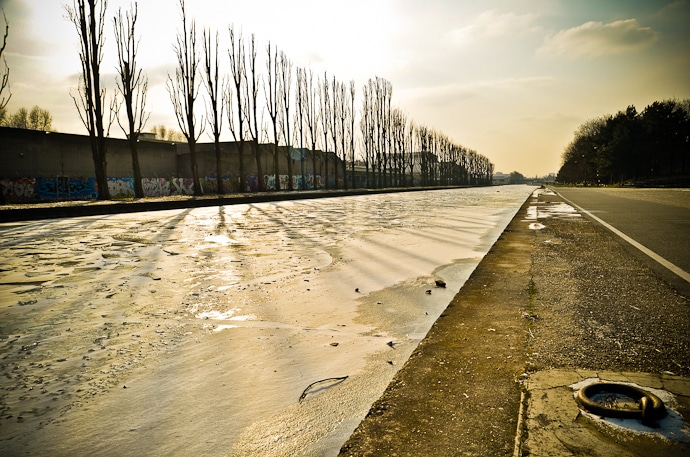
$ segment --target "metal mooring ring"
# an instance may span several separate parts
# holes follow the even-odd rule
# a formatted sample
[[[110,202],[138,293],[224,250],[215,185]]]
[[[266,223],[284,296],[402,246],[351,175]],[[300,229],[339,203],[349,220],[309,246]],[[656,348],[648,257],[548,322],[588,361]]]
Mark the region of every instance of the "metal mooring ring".
[[[646,425],[652,424],[656,421],[666,416],[667,412],[663,402],[658,396],[637,387],[625,384],[597,382],[584,387],[580,389],[577,395],[577,401],[583,408],[591,413],[606,417],[623,418],[634,418],[639,419]],[[600,394],[619,394],[624,395],[636,401],[639,406],[638,408],[627,408],[623,407],[619,408],[609,407],[593,400],[592,397]]]

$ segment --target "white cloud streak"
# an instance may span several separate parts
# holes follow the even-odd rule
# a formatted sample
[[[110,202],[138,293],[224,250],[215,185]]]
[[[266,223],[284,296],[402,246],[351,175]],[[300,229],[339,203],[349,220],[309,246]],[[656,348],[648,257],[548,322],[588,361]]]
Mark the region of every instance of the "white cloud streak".
[[[454,103],[460,100],[478,97],[480,93],[499,91],[528,91],[546,87],[552,86],[557,82],[552,76],[534,76],[532,77],[507,78],[496,80],[485,80],[428,87],[423,87],[402,91],[405,98],[411,99],[426,100],[426,102],[443,103]]]
[[[539,55],[564,56],[576,58],[581,57],[599,57],[614,54],[637,51],[653,45],[658,39],[659,34],[651,28],[640,26],[636,19],[627,19],[604,24],[600,22],[588,22],[576,27],[561,31],[546,38],[543,45],[538,51]]]
[[[531,14],[499,13],[494,10],[490,10],[482,13],[476,17],[472,24],[454,29],[448,32],[448,36],[453,44],[457,46],[466,46],[481,40],[497,38],[519,34],[538,29],[535,23],[537,18],[537,14]]]

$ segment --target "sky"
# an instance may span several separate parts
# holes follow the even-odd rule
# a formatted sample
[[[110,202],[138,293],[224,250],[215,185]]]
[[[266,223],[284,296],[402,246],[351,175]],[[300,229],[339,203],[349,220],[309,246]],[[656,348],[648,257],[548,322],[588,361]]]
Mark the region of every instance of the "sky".
[[[690,98],[690,0],[621,0],[351,0],[187,0],[188,15],[196,20],[197,28],[218,31],[224,51],[229,45],[228,28],[231,24],[246,38],[254,33],[260,60],[269,41],[286,54],[293,64],[344,82],[355,81],[359,97],[366,80],[379,76],[391,81],[393,105],[404,111],[410,120],[441,132],[454,142],[486,156],[501,173],[519,172],[527,176],[541,176],[559,171],[562,153],[578,126],[590,119],[623,110],[633,104],[640,111],[656,100]],[[4,56],[10,69],[11,99],[7,107],[9,113],[37,105],[53,114],[53,128],[58,132],[87,134],[70,95],[76,91],[80,75],[79,47],[76,29],[66,18],[65,4],[73,5],[73,0],[0,0],[10,28]],[[179,130],[165,82],[175,72],[174,44],[182,24],[177,0],[140,0],[136,33],[140,36],[139,65],[149,77],[148,126],[162,125]],[[102,81],[113,93],[116,61],[112,21],[119,8],[129,9],[131,0],[108,0]],[[221,66],[227,67],[227,52],[221,51]],[[112,136],[124,136],[116,124],[111,131]],[[222,139],[232,139],[226,125]]]

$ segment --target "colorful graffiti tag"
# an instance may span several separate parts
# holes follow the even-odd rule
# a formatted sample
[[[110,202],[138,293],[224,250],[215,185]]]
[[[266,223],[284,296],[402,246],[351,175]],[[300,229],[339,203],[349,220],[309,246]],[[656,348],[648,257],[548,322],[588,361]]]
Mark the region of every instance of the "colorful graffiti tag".
[[[223,193],[227,193],[236,191],[239,186],[239,178],[231,178],[227,176],[223,176],[222,181]],[[205,176],[202,182],[202,186],[207,192],[212,193],[218,193],[217,176]]]
[[[59,177],[57,178],[36,178],[35,193],[38,200],[48,201],[61,200],[79,200],[97,198],[97,193],[95,179],[91,178],[84,179],[78,178]]]
[[[89,178],[85,179],[64,177],[57,177],[55,178],[13,178],[0,180],[0,186],[7,202],[14,203],[44,201],[75,200],[84,200],[96,198],[97,194],[94,178]]]
[[[7,202],[17,202],[32,201],[36,200],[35,188],[36,178],[18,178],[16,179],[6,179],[0,180],[0,184],[3,194]]]
[[[108,178],[108,187],[111,198],[119,199],[124,198],[131,198],[135,197],[134,184],[134,178]]]
[[[171,181],[172,186],[170,195],[194,195],[194,183],[192,178],[172,178]],[[202,187],[202,194],[203,192],[203,185]]]
[[[142,185],[145,197],[157,197],[170,195],[170,183],[167,179],[163,178],[142,178]]]

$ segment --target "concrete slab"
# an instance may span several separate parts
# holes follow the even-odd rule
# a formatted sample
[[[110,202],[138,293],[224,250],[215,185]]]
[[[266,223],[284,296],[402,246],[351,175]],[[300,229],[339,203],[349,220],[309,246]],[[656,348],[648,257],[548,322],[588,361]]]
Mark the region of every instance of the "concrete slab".
[[[535,457],[539,456],[560,457],[583,456],[598,457],[684,456],[690,455],[690,427],[686,419],[690,408],[690,379],[679,376],[624,372],[589,372],[578,370],[553,370],[532,373],[524,383],[523,421],[521,445],[515,455]],[[599,381],[633,383],[662,397],[669,413],[667,417],[658,422],[658,428],[645,427],[637,419],[605,419],[581,410],[575,400],[575,394],[584,384]]]

